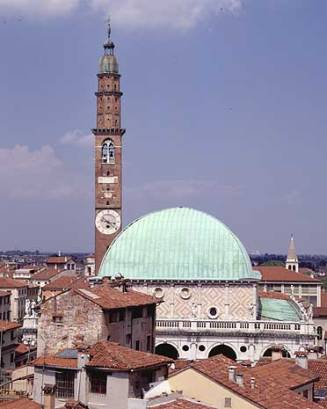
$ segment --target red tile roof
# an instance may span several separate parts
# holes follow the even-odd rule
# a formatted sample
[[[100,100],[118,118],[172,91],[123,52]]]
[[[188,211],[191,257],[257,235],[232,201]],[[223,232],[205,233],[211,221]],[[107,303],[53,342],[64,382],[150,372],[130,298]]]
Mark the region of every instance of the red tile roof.
[[[255,266],[255,270],[260,272],[262,276],[262,281],[285,282],[314,282],[318,283],[318,280],[307,275],[289,270],[284,267],[278,266]]]
[[[27,284],[22,282],[21,280],[17,280],[10,278],[6,278],[0,277],[0,288],[4,289],[5,288],[12,289],[16,288],[20,288],[27,287]]]
[[[106,341],[102,341],[97,343],[89,349],[90,360],[87,366],[92,367],[97,367],[106,368],[115,371],[127,371],[154,367],[168,365],[169,363],[173,363],[173,360],[163,356],[139,351],[126,347],[120,345],[116,343]]]
[[[234,361],[227,358],[221,355],[211,358],[198,361],[192,363],[190,367],[231,390],[240,396],[266,409],[319,409],[320,406],[312,402],[290,390],[284,385],[282,380],[277,380],[276,377],[268,375],[264,378],[260,377],[255,377],[255,385],[252,389],[250,381],[253,375],[251,369],[238,364]],[[236,373],[243,374],[244,384],[241,386],[234,382],[229,380],[228,371],[229,366],[236,366]],[[170,376],[176,376],[177,373]]]
[[[321,358],[320,359],[314,360],[308,360],[308,367],[311,373],[316,376],[319,376],[319,381],[315,383],[315,388],[318,389],[323,388],[327,388],[327,359]]]
[[[254,377],[264,378],[269,377],[277,382],[282,382],[288,389],[293,389],[308,383],[313,382],[317,380],[317,375],[313,375],[312,372],[302,368],[296,364],[294,360],[280,359],[275,361],[271,361],[267,364],[262,366],[256,366],[250,369]]]
[[[44,268],[43,269],[33,275],[33,280],[49,280],[59,274],[63,272],[65,270],[60,269]]]
[[[5,297],[10,296],[10,292],[5,291],[1,291],[0,289],[0,297]]]
[[[56,367],[61,368],[77,369],[77,359],[71,358],[66,358],[58,357],[54,355],[50,355],[52,356],[47,356],[39,357],[32,362],[31,365],[38,366]]]
[[[48,264],[65,264],[67,262],[72,260],[72,257],[66,256],[52,256],[48,258],[46,262]]]
[[[114,309],[131,307],[138,306],[148,305],[157,303],[157,301],[154,297],[138,292],[130,290],[123,292],[117,289],[113,288],[106,284],[97,287],[86,289],[74,289],[75,292],[93,302],[99,306],[104,309]]]
[[[266,292],[264,291],[260,291],[259,293],[259,297],[262,298],[279,299],[290,300],[290,297],[286,294],[278,292],[272,291]]]
[[[41,405],[27,398],[19,398],[21,399],[16,399],[8,401],[4,401],[0,403],[0,408],[3,409],[41,409]]]
[[[46,285],[42,288],[42,291],[56,291],[67,290],[73,288],[89,288],[89,286],[88,281],[84,278],[80,278],[67,276],[63,276],[56,279]]]
[[[21,343],[17,345],[15,351],[16,354],[24,354],[28,352],[29,351],[29,347],[26,345],[22,343]]]
[[[21,327],[21,325],[16,322],[6,321],[4,321],[0,320],[0,331],[5,331],[3,332],[10,330],[16,329]]]
[[[158,404],[151,406],[151,403],[149,407],[153,407],[153,409],[208,409],[212,408],[212,406],[208,406],[192,400],[188,400],[184,398],[179,398],[169,402],[157,405]]]

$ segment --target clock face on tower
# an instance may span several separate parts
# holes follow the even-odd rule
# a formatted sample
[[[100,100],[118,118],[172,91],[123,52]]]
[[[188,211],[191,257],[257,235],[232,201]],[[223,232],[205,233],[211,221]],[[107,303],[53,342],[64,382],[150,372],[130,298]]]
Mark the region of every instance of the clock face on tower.
[[[121,218],[119,213],[114,210],[108,209],[107,210],[103,210],[98,213],[96,217],[95,223],[96,227],[102,234],[109,235],[116,233],[120,228],[121,224]]]

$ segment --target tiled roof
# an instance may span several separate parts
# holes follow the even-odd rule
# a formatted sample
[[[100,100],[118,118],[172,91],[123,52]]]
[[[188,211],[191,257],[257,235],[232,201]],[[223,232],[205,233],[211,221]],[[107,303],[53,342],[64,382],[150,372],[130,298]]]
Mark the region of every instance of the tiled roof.
[[[74,289],[74,291],[84,297],[105,309],[114,309],[131,307],[136,306],[148,305],[153,304],[158,302],[154,297],[138,292],[130,290],[123,292],[117,289],[113,288],[106,284],[104,285],[97,287],[86,289]]]
[[[50,256],[46,261],[47,264],[63,264],[67,262],[72,260],[72,258],[68,256]]]
[[[315,383],[315,388],[318,389],[323,388],[327,388],[327,359],[319,358],[321,359],[313,360],[308,359],[308,367],[313,376],[319,376],[319,381]]]
[[[270,292],[263,291],[259,291],[259,296],[260,298],[264,298],[277,299],[290,300],[290,299],[289,295],[275,291],[268,291]]]
[[[139,351],[126,347],[120,345],[116,343],[105,341],[101,341],[90,348],[89,352],[90,356],[90,360],[87,366],[92,367],[98,367],[121,371],[127,371],[166,365],[174,361],[164,356]]]
[[[24,354],[28,352],[29,351],[29,347],[26,345],[22,343],[21,343],[17,345],[15,351],[16,354]]]
[[[221,355],[211,358],[198,361],[192,363],[190,367],[210,378],[214,381],[223,385],[237,394],[250,401],[266,409],[319,409],[319,405],[312,402],[290,390],[279,380],[269,374],[265,378],[259,377],[255,377],[255,387],[251,388],[250,380],[253,375],[251,368],[246,368],[232,360]],[[245,385],[241,386],[234,382],[229,380],[228,373],[228,366],[236,366],[236,373],[243,374]],[[170,376],[176,376],[174,374]]]
[[[10,292],[2,291],[0,289],[0,297],[3,297],[10,296]]]
[[[0,331],[4,331],[16,329],[21,327],[21,325],[16,322],[6,321],[4,321],[0,320]]]
[[[314,375],[309,371],[302,368],[295,363],[294,360],[280,359],[275,361],[271,361],[266,365],[260,366],[256,366],[250,369],[254,377],[265,378],[268,376],[274,379],[279,382],[282,382],[287,388],[292,389],[296,388],[307,383],[315,381],[317,379],[317,375]]]
[[[179,398],[181,399],[176,399],[172,401],[165,403],[157,405],[149,406],[148,407],[155,409],[209,409],[213,407],[209,406],[193,401],[183,398]]]
[[[43,269],[33,275],[33,280],[49,280],[59,274],[60,273],[64,271],[59,269],[44,268]]]
[[[56,279],[46,285],[42,288],[42,291],[57,291],[70,289],[74,287],[77,288],[87,288],[90,286],[85,278],[80,278],[67,276],[63,276]]]
[[[52,355],[53,356],[48,356],[40,357],[33,361],[31,364],[35,366],[42,366],[64,368],[76,369],[77,367],[77,359],[71,358],[63,358]]]
[[[0,403],[0,408],[3,409],[41,409],[41,405],[27,398],[23,398],[19,399],[16,399],[8,401],[4,401]]]
[[[284,267],[278,266],[256,266],[254,270],[258,270],[262,276],[262,281],[285,282],[314,282],[318,283],[318,280],[307,275],[289,270]]]
[[[21,280],[17,280],[10,278],[4,278],[0,277],[0,288],[4,289],[5,288],[20,288],[27,287],[27,284],[22,282]]]

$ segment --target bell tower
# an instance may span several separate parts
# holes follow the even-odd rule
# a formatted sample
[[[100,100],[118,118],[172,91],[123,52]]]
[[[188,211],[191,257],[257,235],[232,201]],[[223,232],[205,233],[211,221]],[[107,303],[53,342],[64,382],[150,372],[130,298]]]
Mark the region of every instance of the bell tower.
[[[114,52],[115,46],[111,39],[111,25],[108,21],[108,37],[104,45],[104,54],[100,60],[98,79],[98,89],[95,94],[97,99],[97,111],[96,128],[92,130],[95,137],[95,253],[96,273],[98,273],[101,262],[108,248],[116,236],[121,231],[122,219],[122,137],[125,132],[121,127],[121,99],[119,66]]]

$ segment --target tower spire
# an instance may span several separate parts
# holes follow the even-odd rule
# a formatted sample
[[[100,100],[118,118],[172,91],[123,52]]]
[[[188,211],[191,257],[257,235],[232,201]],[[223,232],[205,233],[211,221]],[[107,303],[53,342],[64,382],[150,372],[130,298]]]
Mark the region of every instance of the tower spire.
[[[298,258],[296,252],[295,242],[294,239],[294,235],[292,234],[290,239],[287,257],[286,262],[286,268],[290,270],[298,272],[299,270],[299,265]]]
[[[111,19],[109,15],[106,21],[107,23],[107,39],[105,43],[104,44],[105,54],[108,54],[113,55],[115,46],[112,40],[111,39],[111,31],[112,33],[111,24]]]

